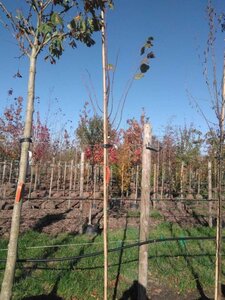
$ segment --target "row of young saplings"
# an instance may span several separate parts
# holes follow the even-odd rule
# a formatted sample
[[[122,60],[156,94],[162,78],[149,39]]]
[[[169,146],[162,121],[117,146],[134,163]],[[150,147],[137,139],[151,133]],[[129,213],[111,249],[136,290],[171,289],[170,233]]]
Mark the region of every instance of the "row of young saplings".
[[[97,198],[102,196],[103,174],[103,169],[101,165],[93,165],[83,162],[75,165],[74,160],[64,162],[60,161],[56,162],[54,158],[52,162],[39,163],[28,165],[26,184],[26,191],[28,198],[45,197],[56,197],[65,196],[86,198],[91,196]],[[186,198],[191,200],[195,199],[199,200],[204,199],[217,199],[217,174],[216,169],[209,160],[207,168],[207,174],[199,169],[192,172],[191,167],[186,168],[184,163],[178,164],[173,174],[171,169],[164,166],[160,168],[159,164],[152,164],[151,189],[151,197],[154,199]],[[138,199],[140,195],[141,183],[141,166],[137,165],[127,170],[125,174],[120,175],[117,166],[110,166],[110,175],[109,190],[111,197],[124,197],[134,199]],[[3,198],[13,196],[18,178],[19,161],[5,161],[0,163],[0,184],[1,194]]]

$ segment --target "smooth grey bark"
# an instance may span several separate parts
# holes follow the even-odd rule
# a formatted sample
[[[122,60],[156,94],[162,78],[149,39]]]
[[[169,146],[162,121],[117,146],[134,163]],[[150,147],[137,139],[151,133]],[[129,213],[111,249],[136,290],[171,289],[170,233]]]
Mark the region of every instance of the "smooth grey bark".
[[[18,239],[19,235],[21,212],[22,204],[22,199],[18,202],[15,201],[13,210],[11,228],[8,247],[7,258],[3,281],[1,290],[0,299],[3,300],[10,300],[12,295],[12,290],[16,264],[17,254]],[[29,56],[30,62],[28,88],[26,115],[24,131],[23,136],[25,138],[30,138],[32,131],[32,124],[34,105],[35,78],[36,72],[36,64],[37,54],[36,45],[35,41],[31,51],[30,58]],[[26,141],[21,144],[21,153],[19,171],[18,185],[21,183],[25,183],[28,160],[28,153],[30,142]]]

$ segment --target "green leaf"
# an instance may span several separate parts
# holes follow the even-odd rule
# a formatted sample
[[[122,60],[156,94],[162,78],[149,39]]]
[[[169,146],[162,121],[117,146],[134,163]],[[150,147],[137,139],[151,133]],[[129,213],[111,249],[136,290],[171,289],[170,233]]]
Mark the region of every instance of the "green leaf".
[[[137,80],[138,80],[144,77],[144,74],[143,73],[140,73],[136,74],[134,78]]]
[[[62,19],[58,13],[54,12],[51,16],[51,21],[55,26],[60,24],[61,26],[63,24],[63,20]]]
[[[52,26],[51,26],[48,24],[44,23],[40,25],[38,29],[39,32],[44,34],[45,35],[52,32]]]

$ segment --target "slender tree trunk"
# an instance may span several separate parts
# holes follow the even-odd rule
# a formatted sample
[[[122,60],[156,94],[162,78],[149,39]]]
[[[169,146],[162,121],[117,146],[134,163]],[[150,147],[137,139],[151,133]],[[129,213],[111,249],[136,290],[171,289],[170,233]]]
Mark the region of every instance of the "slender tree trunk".
[[[184,196],[183,193],[183,188],[184,174],[184,163],[182,160],[181,164],[180,177],[180,197],[182,200]]]
[[[156,201],[157,195],[156,191],[157,189],[156,187],[157,181],[156,177],[157,179],[157,166],[158,165],[154,164],[153,169],[153,179],[154,177],[153,182],[153,208],[156,208]]]
[[[197,194],[200,195],[201,187],[201,174],[199,170],[198,175],[198,181]]]
[[[6,169],[6,163],[7,165],[6,161],[4,161],[3,166],[2,180],[2,185],[3,185],[5,181]]]
[[[150,124],[145,124],[144,129],[143,149],[142,156],[142,173],[141,192],[141,196],[140,219],[140,235],[139,239],[141,243],[149,239],[149,221],[150,199],[150,190],[151,154],[150,150],[146,149],[146,145],[151,142],[151,129]],[[139,247],[139,263],[138,284],[139,282],[138,289],[138,300],[146,300],[147,298],[146,291],[147,287],[148,271],[148,243]]]
[[[211,229],[213,225],[212,218],[212,168],[211,161],[208,161],[208,197],[209,205],[208,203],[209,207],[209,226]]]
[[[31,167],[30,181],[29,188],[28,198],[30,201],[32,188],[33,180],[33,174],[34,170],[32,166]]]
[[[59,160],[58,165],[58,172],[57,176],[58,174],[57,181],[57,192],[59,192],[60,188],[61,174],[61,163]]]
[[[164,179],[165,175],[164,160],[164,151],[162,151],[162,171],[161,169],[162,174],[161,177],[162,175],[161,180],[161,197],[160,197],[162,201],[164,193]]]
[[[160,161],[160,150],[159,143],[158,141],[158,145],[157,160],[157,166],[156,175],[157,173],[156,178],[156,193],[158,197],[159,189],[159,177]]]
[[[136,168],[136,172],[135,187],[135,203],[137,203],[138,195],[138,187],[139,181],[138,183],[139,173],[139,166],[138,164]]]
[[[76,150],[75,156],[74,171],[74,176],[73,185],[73,189],[76,193],[76,188],[77,174],[77,148]]]
[[[13,161],[11,161],[10,164],[9,178],[9,181],[7,182],[11,183],[12,177]]]
[[[79,194],[80,198],[84,197],[83,196],[84,188],[84,170],[85,160],[84,162],[85,158],[85,154],[82,148],[81,152],[80,165],[80,190]],[[80,206],[80,210],[82,210],[83,206],[83,200],[81,199],[80,202],[81,200]]]
[[[217,215],[217,223],[216,246],[216,256],[215,277],[215,300],[220,300],[222,295],[221,287],[222,267],[222,181],[223,171],[222,173],[223,163],[222,161],[223,157],[224,135],[224,129],[225,107],[225,55],[224,58],[223,74],[222,87],[222,97],[221,108],[219,118],[219,129],[220,133],[219,142],[219,146],[217,158],[218,164],[218,192]]]
[[[64,163],[64,167],[63,182],[63,196],[65,196],[66,185],[67,175],[67,162]]]
[[[189,184],[188,193],[191,194],[192,192],[192,170],[190,165],[189,170]]]
[[[51,171],[50,181],[49,194],[49,198],[51,198],[52,190],[53,181],[54,175],[55,160],[55,158],[53,158],[52,163],[51,165],[50,163]]]
[[[28,152],[30,143],[29,139],[31,138],[32,128],[32,124],[34,105],[35,78],[36,70],[36,49],[35,45],[32,49],[30,59],[29,79],[28,82],[28,91],[26,113],[25,126],[23,136],[24,140],[21,144],[21,149],[20,164],[19,173],[18,184],[17,191],[19,186],[25,183],[28,160]],[[12,295],[12,290],[15,271],[17,255],[17,249],[19,233],[22,203],[22,199],[18,199],[20,200],[15,200],[13,210],[11,228],[8,249],[6,265],[4,275],[0,297],[1,300],[10,300]]]
[[[71,160],[70,169],[70,175],[69,190],[69,197],[68,206],[68,210],[71,206],[71,195],[72,189],[73,175],[73,162],[74,164],[73,160]]]
[[[38,164],[36,161],[35,168],[35,174],[34,187],[34,191],[38,190],[37,189],[37,185],[38,175]]]

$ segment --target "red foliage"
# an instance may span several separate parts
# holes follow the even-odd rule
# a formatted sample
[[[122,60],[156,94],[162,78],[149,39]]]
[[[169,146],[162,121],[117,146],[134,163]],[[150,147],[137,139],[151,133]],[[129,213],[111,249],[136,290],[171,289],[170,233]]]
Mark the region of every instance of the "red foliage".
[[[22,136],[23,130],[22,113],[23,105],[23,98],[19,96],[20,97],[14,98],[14,102],[10,106],[5,108],[4,112],[2,117],[0,117],[0,135],[4,140],[4,145],[1,146],[1,154],[5,157],[13,159],[19,159],[20,149],[20,145],[19,140]],[[12,95],[12,90],[7,94],[10,96]]]
[[[47,126],[42,124],[40,119],[40,115],[38,111],[36,121],[33,125],[33,157],[35,161],[39,161],[44,159],[48,156],[50,147],[50,134],[49,130]]]

